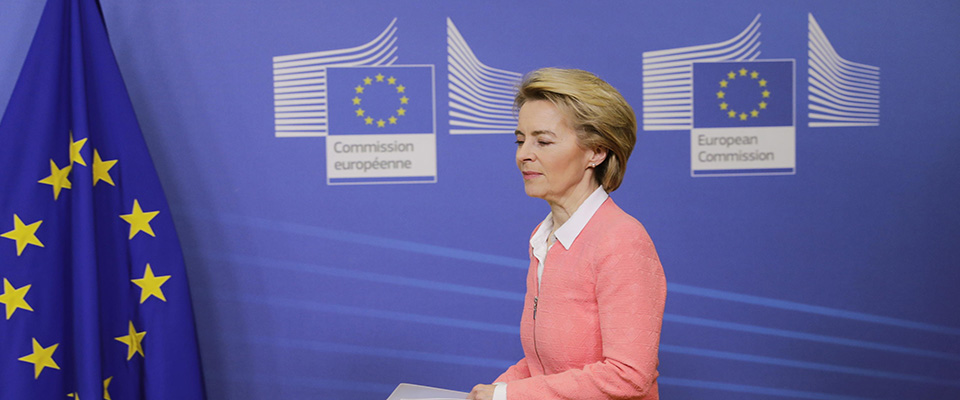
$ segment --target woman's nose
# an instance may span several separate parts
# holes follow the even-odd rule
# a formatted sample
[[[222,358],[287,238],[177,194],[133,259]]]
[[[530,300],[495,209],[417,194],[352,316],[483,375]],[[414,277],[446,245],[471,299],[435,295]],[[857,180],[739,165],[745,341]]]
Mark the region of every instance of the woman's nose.
[[[516,158],[518,162],[527,161],[533,161],[535,154],[532,150],[533,150],[528,141],[524,143],[519,145],[517,149]]]

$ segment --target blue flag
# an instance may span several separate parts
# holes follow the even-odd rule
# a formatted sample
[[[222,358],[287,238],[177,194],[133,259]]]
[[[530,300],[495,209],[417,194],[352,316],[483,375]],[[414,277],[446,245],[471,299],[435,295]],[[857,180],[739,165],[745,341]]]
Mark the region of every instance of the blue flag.
[[[149,155],[107,37],[104,23],[95,0],[49,0],[0,125],[0,301],[0,372],[0,399],[204,399],[195,329],[183,259],[168,206]]]

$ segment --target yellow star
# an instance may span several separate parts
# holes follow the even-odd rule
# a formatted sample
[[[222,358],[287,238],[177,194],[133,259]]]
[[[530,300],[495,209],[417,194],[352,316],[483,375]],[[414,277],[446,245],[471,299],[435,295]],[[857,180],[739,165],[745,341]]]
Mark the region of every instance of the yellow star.
[[[67,394],[67,397],[74,398],[78,399],[79,400],[79,396],[78,392],[75,392]]]
[[[364,116],[365,110],[361,109],[363,108],[358,108],[355,112],[358,117],[360,117]]]
[[[355,92],[358,94],[362,94],[364,90],[365,89],[361,86],[359,84],[356,88],[355,86]]]
[[[767,85],[767,81],[764,79],[762,79],[758,82],[760,87],[766,87]]]
[[[131,224],[129,238],[130,240],[138,233],[142,231],[154,237],[156,236],[153,231],[149,223],[160,212],[158,211],[143,212],[137,199],[135,199],[131,214],[120,215],[121,218]]]
[[[141,288],[141,292],[140,303],[142,304],[151,296],[156,297],[162,301],[166,301],[163,293],[161,287],[170,277],[169,275],[165,276],[155,276],[149,263],[147,263],[143,278],[137,279],[133,279],[130,281]]]
[[[385,76],[379,73],[374,77],[376,78],[376,82],[383,82]]]
[[[26,226],[16,214],[14,214],[14,229],[10,231],[0,234],[0,237],[11,239],[17,242],[17,253],[19,257],[28,244],[31,244],[40,247],[44,247],[35,234],[40,225],[43,221],[41,220]]]
[[[397,114],[400,116],[405,116],[406,111],[403,107],[397,109]]]
[[[755,117],[754,118],[758,117],[759,113],[759,111],[757,110],[752,110],[751,113],[751,117]]]
[[[741,68],[739,71],[740,76],[746,76],[748,71],[744,68]]]
[[[728,85],[728,81],[724,80],[720,81],[720,87],[722,88],[726,88]]]
[[[363,81],[365,85],[369,85],[372,84],[372,79],[369,77],[365,77],[363,80]]]
[[[70,147],[71,159],[71,164],[75,162],[81,165],[86,166],[85,161],[80,153],[87,140],[87,138],[82,139],[78,141],[73,141],[72,131],[70,131],[70,139],[71,143]]]
[[[112,376],[105,379],[104,378],[103,384],[104,396],[104,400],[112,400],[110,395],[108,391],[108,388],[111,382],[113,377]]]
[[[736,74],[732,71],[727,74],[728,79],[734,79],[736,78]]]
[[[360,104],[362,99],[359,99],[361,98],[355,96],[352,100],[353,101],[353,105],[358,105]]]
[[[752,79],[757,79],[759,77],[759,73],[756,71],[752,71],[750,75]]]
[[[768,104],[762,101],[759,104],[760,109],[766,109],[767,105]]]
[[[59,367],[52,357],[59,344],[55,344],[47,348],[43,348],[34,337],[32,340],[32,346],[33,352],[30,354],[19,358],[18,360],[34,364],[35,374],[35,379],[37,379],[44,368],[48,367],[60,370]]]
[[[740,120],[746,120],[747,118],[747,114],[743,113],[741,113],[740,116]]]
[[[390,124],[396,124],[397,122],[397,118],[394,116],[392,116],[388,118]]]
[[[374,118],[367,116],[364,120],[366,125],[372,125],[374,120],[372,119]]]
[[[400,103],[403,104],[408,104],[409,98],[408,98],[405,96],[404,96],[400,98]]]
[[[736,112],[734,110],[730,110],[729,112],[728,110],[728,117],[730,118],[734,118],[736,116]]]
[[[5,277],[3,280],[4,293],[0,297],[0,302],[6,305],[6,319],[9,320],[13,314],[18,308],[30,311],[34,311],[24,298],[32,285],[27,285],[20,288],[14,288]]]
[[[396,82],[396,78],[395,78],[391,76],[387,80],[389,85],[394,85]]]
[[[764,90],[762,93],[762,97],[764,98],[768,98],[770,94],[771,93],[767,90]]]
[[[134,354],[138,353],[143,357],[145,357],[143,350],[142,341],[147,332],[145,331],[141,332],[137,332],[132,322],[130,320],[128,335],[117,337],[114,339],[128,345],[128,361],[132,358]]]
[[[119,161],[117,160],[108,160],[106,161],[102,160],[97,150],[95,149],[92,169],[93,173],[93,183],[94,187],[100,180],[104,181],[113,186],[116,186],[113,181],[108,171]]]
[[[397,93],[404,93],[405,91],[405,87],[403,85],[399,85],[395,88],[397,89]]]
[[[377,121],[377,127],[380,128],[384,127],[385,125],[385,121],[382,119],[381,119]]]
[[[718,99],[723,99],[725,97],[725,93],[722,91],[718,91],[716,94]]]
[[[720,104],[721,111],[722,110],[727,110],[728,106],[728,104],[724,102]]]
[[[67,165],[62,169],[58,168],[55,162],[51,158],[50,163],[51,174],[47,177],[38,181],[38,183],[47,184],[52,186],[55,200],[57,200],[62,188],[71,189],[72,185],[68,178],[68,176],[72,168],[72,165]]]

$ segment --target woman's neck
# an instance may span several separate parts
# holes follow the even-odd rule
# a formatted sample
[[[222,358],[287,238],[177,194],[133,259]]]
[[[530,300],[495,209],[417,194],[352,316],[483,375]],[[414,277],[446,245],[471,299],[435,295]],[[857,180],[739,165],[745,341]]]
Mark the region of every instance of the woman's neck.
[[[580,186],[571,191],[572,193],[557,201],[547,201],[551,208],[553,225],[551,233],[547,240],[552,244],[553,236],[557,229],[565,223],[580,206],[600,185],[591,180],[589,184]]]

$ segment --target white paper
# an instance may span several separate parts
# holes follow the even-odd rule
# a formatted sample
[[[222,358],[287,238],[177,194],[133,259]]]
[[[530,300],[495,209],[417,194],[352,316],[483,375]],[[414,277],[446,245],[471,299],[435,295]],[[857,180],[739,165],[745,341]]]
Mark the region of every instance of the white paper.
[[[401,383],[386,400],[459,400],[466,399],[468,393],[419,385],[405,383]]]

